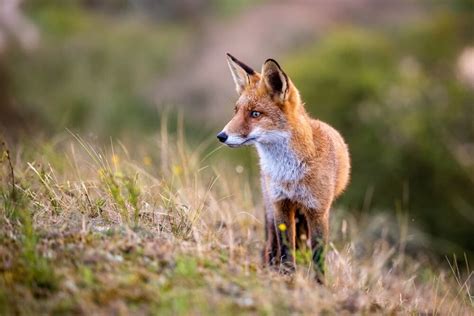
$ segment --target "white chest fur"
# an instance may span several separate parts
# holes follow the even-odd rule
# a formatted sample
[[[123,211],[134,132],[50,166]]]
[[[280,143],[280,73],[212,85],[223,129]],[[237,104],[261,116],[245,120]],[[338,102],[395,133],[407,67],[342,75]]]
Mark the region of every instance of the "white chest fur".
[[[268,189],[270,197],[274,202],[286,198],[300,203],[310,208],[316,208],[317,204],[317,200],[307,186],[301,183],[301,181],[305,175],[307,168],[306,164],[298,157],[292,148],[290,142],[290,134],[281,132],[278,136],[278,141],[266,143],[257,143],[256,146],[259,154],[262,173],[269,178]]]

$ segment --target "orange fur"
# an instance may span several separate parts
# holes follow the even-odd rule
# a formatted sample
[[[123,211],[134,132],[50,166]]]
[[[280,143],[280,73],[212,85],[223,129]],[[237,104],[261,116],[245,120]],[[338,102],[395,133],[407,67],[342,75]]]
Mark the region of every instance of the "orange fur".
[[[266,210],[266,246],[264,252],[265,262],[269,264],[280,263],[291,270],[295,267],[294,254],[295,248],[303,243],[296,241],[303,236],[296,236],[296,231],[310,234],[308,239],[313,254],[318,280],[322,281],[324,270],[324,248],[328,238],[328,223],[330,207],[335,198],[341,194],[348,184],[350,171],[350,160],[347,146],[340,134],[328,124],[312,118],[308,115],[300,98],[298,90],[276,62],[268,59],[262,67],[261,75],[229,55],[229,62],[240,97],[236,104],[234,116],[221,133],[221,141],[226,138],[225,143],[232,147],[248,144],[256,144],[261,160],[262,191]],[[300,214],[304,215],[297,227],[295,220]],[[285,224],[286,230],[279,229],[281,224]]]

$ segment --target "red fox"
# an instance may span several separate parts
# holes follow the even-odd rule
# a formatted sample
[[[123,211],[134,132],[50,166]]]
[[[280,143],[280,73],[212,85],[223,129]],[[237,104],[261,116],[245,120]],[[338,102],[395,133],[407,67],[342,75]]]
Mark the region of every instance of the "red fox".
[[[227,61],[239,95],[234,110],[234,116],[216,137],[223,143],[233,148],[245,145],[255,145],[260,159],[262,192],[265,206],[265,227],[266,244],[263,253],[264,262],[269,265],[280,265],[287,271],[293,271],[295,267],[295,249],[305,244],[310,244],[317,279],[323,283],[324,271],[324,254],[328,238],[329,212],[332,203],[344,190],[348,184],[350,171],[350,159],[347,145],[339,133],[329,125],[308,115],[300,98],[299,92],[287,75],[275,60],[269,59],[264,62],[260,74],[231,55],[227,53]]]

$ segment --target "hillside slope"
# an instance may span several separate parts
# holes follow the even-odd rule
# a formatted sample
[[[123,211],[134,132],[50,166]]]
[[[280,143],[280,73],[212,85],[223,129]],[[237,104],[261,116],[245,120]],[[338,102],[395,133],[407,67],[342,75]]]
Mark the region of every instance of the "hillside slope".
[[[299,267],[292,278],[261,267],[260,258],[263,237],[262,216],[259,194],[252,191],[244,169],[228,164],[219,166],[209,161],[216,152],[203,152],[199,148],[190,151],[181,136],[173,137],[164,132],[147,147],[134,146],[129,152],[123,144],[112,145],[106,149],[99,149],[75,135],[67,135],[39,145],[21,146],[10,152],[4,144],[1,163],[0,228],[0,309],[2,314],[105,313],[130,314],[181,314],[186,315],[220,313],[283,314],[293,313],[311,315],[317,312],[342,313],[411,313],[465,315],[473,312],[472,299],[469,295],[470,279],[464,277],[453,266],[453,271],[445,271],[428,263],[427,259],[420,255],[415,259],[403,251],[415,236],[407,232],[403,220],[398,223],[389,217],[379,216],[356,220],[345,211],[334,209],[332,219],[332,235],[328,258],[327,286],[320,286],[313,281],[308,253],[298,253]]]

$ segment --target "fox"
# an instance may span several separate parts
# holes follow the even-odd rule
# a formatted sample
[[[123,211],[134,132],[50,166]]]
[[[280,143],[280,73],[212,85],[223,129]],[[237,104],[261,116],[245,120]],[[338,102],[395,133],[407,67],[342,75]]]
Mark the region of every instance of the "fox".
[[[263,251],[264,265],[281,267],[281,271],[293,272],[296,268],[295,256],[296,250],[308,246],[310,251],[316,278],[320,283],[324,283],[325,267],[325,254],[328,241],[329,227],[329,213],[333,201],[342,194],[348,185],[350,176],[350,157],[348,147],[341,134],[327,123],[310,117],[297,89],[288,76],[274,59],[268,59],[263,63],[260,74],[227,52],[227,61],[238,95],[234,110],[234,115],[217,136],[219,141],[232,148],[250,145],[255,146],[259,157],[261,184],[265,214],[265,245]]]

